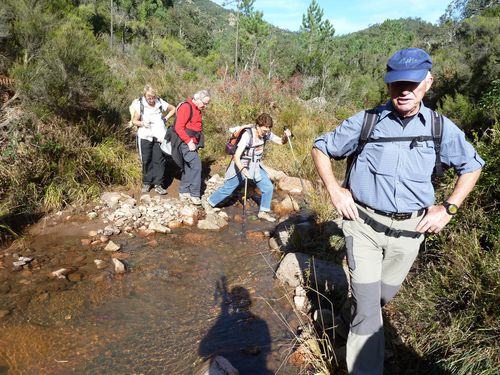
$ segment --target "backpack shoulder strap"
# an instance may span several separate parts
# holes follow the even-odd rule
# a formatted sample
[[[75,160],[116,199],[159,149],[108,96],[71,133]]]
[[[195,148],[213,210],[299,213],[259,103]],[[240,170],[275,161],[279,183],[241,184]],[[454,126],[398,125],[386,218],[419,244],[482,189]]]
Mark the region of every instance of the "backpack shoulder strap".
[[[357,148],[355,152],[356,155],[359,155],[368,141],[371,135],[378,120],[379,116],[378,111],[377,113],[377,108],[372,108],[374,109],[366,110],[365,112],[359,139]]]
[[[250,133],[249,142],[247,146],[247,148],[252,148],[253,144],[253,135],[252,128],[248,128],[244,130],[246,131],[245,132],[249,131]]]
[[[191,105],[186,101],[184,101],[179,104],[178,105],[176,109],[176,113],[175,120],[173,126],[175,127],[177,119],[177,112],[180,107],[184,104],[187,104],[189,108],[189,116],[187,122],[190,122],[192,118],[193,114],[193,110]]]
[[[358,156],[362,151],[367,143],[379,118],[378,107],[368,110],[366,110],[364,115],[357,147],[355,151],[347,157],[346,166],[346,172],[345,177],[343,183],[343,187],[348,188],[350,175],[352,168]]]
[[[434,111],[431,111],[431,123],[432,139],[433,139],[436,158],[435,159],[435,166],[434,173],[438,176],[443,176],[443,169],[441,161],[440,153],[442,137],[443,129],[443,120],[442,115]]]
[[[143,118],[144,110],[144,104],[142,98],[144,97],[140,96],[138,100],[140,104],[140,120],[144,119]]]

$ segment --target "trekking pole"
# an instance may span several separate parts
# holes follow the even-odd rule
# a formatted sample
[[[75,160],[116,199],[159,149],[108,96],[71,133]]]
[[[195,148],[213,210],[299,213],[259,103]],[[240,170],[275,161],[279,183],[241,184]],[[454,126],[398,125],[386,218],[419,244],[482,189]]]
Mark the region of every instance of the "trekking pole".
[[[242,225],[241,238],[242,242],[245,238],[245,234],[246,224],[245,226],[246,218],[246,207],[248,182],[248,178],[244,177],[245,179],[244,193],[243,200],[243,208],[242,206],[243,216]]]
[[[298,160],[295,155],[291,140],[291,137],[290,137],[285,133],[287,137],[288,143],[289,144],[292,155],[292,158],[294,159],[295,167],[298,169],[296,170],[301,170],[300,162]],[[304,182],[303,184],[303,180],[299,175],[299,178],[306,203],[308,203],[308,200],[306,192]],[[284,130],[287,130],[286,126]]]
[[[248,178],[245,177],[245,186],[244,190],[243,205],[243,212],[245,213],[246,202],[247,198],[247,190],[248,182]]]

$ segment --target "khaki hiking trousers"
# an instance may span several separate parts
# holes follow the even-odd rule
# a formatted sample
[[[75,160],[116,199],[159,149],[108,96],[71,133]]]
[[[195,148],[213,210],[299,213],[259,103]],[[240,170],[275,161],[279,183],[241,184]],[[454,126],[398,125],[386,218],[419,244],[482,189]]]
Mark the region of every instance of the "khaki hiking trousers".
[[[382,375],[384,360],[384,334],[381,307],[387,303],[395,296],[417,256],[421,244],[424,239],[424,235],[414,238],[401,236],[397,238],[376,231],[361,218],[356,220],[343,220],[343,230],[345,237],[350,275],[351,295],[351,311],[350,326],[346,349],[346,360],[349,373],[356,375]],[[357,205],[359,211],[362,211],[372,219],[392,229],[410,231],[414,232],[417,225],[423,216],[418,217],[415,212],[410,219],[398,221],[382,215],[376,214],[373,210]]]

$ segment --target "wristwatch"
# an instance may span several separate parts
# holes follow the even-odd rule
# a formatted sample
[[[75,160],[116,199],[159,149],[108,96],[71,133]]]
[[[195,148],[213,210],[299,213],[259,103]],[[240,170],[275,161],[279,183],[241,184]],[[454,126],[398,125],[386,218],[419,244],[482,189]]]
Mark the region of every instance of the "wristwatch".
[[[452,216],[458,213],[459,207],[456,205],[452,203],[446,201],[442,204],[445,208],[447,213]]]

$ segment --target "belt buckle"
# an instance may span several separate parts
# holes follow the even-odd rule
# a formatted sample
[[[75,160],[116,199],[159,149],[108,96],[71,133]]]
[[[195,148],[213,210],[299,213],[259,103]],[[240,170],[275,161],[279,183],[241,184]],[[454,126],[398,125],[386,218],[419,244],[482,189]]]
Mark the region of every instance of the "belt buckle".
[[[397,238],[401,237],[402,234],[400,230],[398,230],[388,227],[384,232],[385,235],[391,237]]]
[[[393,219],[399,221],[403,220],[407,220],[407,219],[411,218],[412,213],[394,213],[392,216]]]

